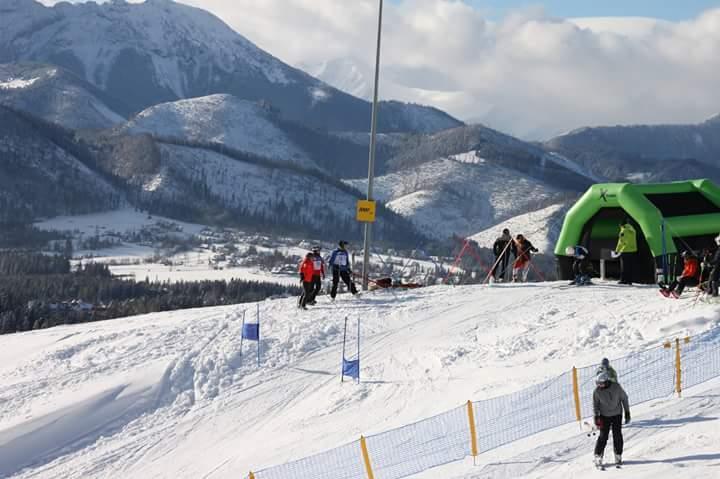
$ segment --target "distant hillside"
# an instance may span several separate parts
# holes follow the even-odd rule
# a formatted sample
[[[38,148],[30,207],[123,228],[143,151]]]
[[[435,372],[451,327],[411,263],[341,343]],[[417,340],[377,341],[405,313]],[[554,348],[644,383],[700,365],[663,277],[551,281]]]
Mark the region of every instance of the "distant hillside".
[[[583,128],[549,140],[543,145],[546,149],[569,157],[596,174],[616,180],[651,178],[655,181],[679,180],[706,176],[720,180],[720,171],[718,163],[720,156],[720,114],[702,123],[694,125],[648,125]]]
[[[117,103],[96,88],[75,75],[60,67],[33,63],[27,64],[0,64],[0,103],[27,112],[51,122],[60,124],[67,128],[82,129],[96,129],[107,128],[121,123],[126,120],[108,106]]]

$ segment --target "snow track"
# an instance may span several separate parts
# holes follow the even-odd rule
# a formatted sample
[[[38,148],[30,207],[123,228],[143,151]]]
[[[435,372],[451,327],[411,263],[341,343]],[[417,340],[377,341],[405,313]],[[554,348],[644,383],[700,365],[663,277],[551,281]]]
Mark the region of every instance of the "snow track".
[[[298,311],[295,298],[260,302],[262,363],[257,368],[255,343],[246,341],[242,357],[239,348],[243,309],[248,321],[255,321],[255,304],[170,312],[0,337],[0,476],[21,477],[107,478],[118,477],[229,478],[329,449],[367,435],[398,427],[457,407],[469,399],[478,400],[512,392],[555,376],[577,365],[595,364],[601,356],[615,357],[656,345],[666,338],[700,332],[720,325],[717,305],[693,302],[692,290],[680,301],[663,299],[653,287],[621,287],[607,282],[586,288],[567,288],[559,283],[427,288],[401,292],[374,292],[354,298],[341,294],[333,304],[324,295],[310,311]],[[441,477],[540,477],[565,470],[584,472],[587,438],[573,425],[544,436],[511,444],[500,451],[507,460],[520,455],[519,464],[484,465],[482,469],[453,464]],[[644,440],[653,425],[695,414],[707,416],[718,401],[703,402],[700,396],[647,408],[637,419],[637,439],[629,428],[628,445]],[[355,321],[360,317],[362,334],[361,383],[339,382],[344,317],[349,317],[349,349],[355,350]],[[690,421],[673,430],[705,426],[709,421]],[[638,447],[633,456],[652,460],[654,454]]]

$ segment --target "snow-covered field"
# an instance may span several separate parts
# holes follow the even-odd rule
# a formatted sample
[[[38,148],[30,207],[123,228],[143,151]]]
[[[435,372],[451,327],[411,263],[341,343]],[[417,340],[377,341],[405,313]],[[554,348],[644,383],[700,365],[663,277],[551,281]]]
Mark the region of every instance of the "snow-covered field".
[[[0,337],[0,477],[92,478],[97,477],[238,478],[249,472],[342,445],[359,437],[404,425],[461,405],[468,399],[478,400],[516,391],[564,372],[573,366],[595,364],[603,355],[612,358],[660,344],[663,340],[720,327],[720,313],[716,304],[695,303],[692,290],[679,300],[665,300],[651,287],[623,287],[607,283],[576,289],[558,283],[456,287],[442,286],[402,292],[377,291],[354,298],[342,294],[334,304],[322,296],[315,308],[299,314],[293,298],[259,302],[263,336],[260,368],[255,365],[255,344],[245,344],[243,358],[240,354],[241,311],[247,309],[247,320],[255,320],[255,304],[170,312]],[[633,477],[716,477],[718,470],[720,383],[707,383],[704,390],[686,391],[682,400],[669,398],[633,408],[634,425],[627,428],[626,460]],[[507,446],[479,457],[478,467],[468,460],[421,474],[417,478],[589,477],[592,442],[572,424]],[[344,318],[362,321],[362,383],[340,382],[339,371]]]

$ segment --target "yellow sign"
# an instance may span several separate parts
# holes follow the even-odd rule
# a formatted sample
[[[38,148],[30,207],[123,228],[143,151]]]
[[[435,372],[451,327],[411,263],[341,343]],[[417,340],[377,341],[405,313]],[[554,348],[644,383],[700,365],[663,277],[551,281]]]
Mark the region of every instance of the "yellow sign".
[[[360,222],[374,222],[376,217],[376,202],[368,200],[358,200],[357,205],[356,219]]]

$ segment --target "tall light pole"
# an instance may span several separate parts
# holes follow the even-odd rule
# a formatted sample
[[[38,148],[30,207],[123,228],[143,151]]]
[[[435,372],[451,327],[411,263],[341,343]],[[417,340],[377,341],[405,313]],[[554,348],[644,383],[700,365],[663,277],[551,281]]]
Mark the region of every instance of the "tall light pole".
[[[379,72],[380,66],[381,37],[382,25],[383,0],[379,0],[379,7],[376,56],[373,100],[371,120],[370,147],[369,154],[367,201],[371,201],[373,193],[374,167],[375,163],[377,123],[378,99]],[[363,275],[362,286],[363,290],[368,290],[369,262],[369,254],[371,239],[371,222],[365,222],[364,239]]]

